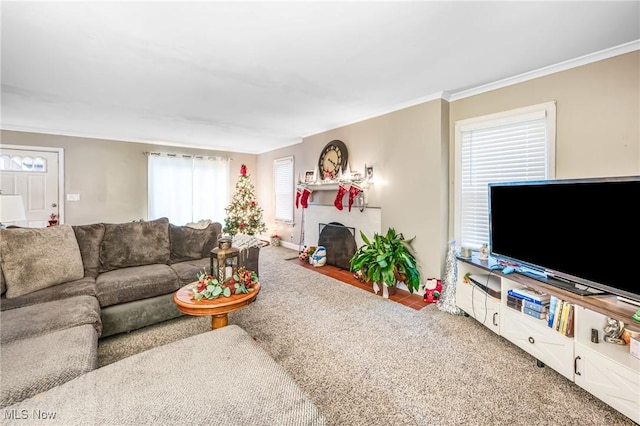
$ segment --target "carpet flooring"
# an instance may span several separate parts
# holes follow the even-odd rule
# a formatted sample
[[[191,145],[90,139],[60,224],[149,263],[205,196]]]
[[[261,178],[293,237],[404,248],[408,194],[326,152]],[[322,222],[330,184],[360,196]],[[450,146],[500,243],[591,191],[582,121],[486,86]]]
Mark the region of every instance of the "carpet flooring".
[[[457,316],[441,311],[434,305],[415,310],[288,262],[294,253],[286,248],[269,246],[260,250],[260,280],[262,289],[255,302],[229,315],[229,323],[241,326],[286,370],[326,416],[330,425],[634,425],[631,421],[551,369],[537,367],[533,357],[468,317]],[[105,365],[150,348],[209,330],[211,318],[187,316],[129,333],[101,339],[98,349],[100,366]]]

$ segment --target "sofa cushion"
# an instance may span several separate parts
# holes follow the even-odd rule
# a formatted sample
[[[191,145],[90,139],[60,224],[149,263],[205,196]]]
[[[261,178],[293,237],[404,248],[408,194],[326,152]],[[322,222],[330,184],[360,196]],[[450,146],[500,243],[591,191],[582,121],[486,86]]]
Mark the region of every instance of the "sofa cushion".
[[[137,300],[169,293],[173,292],[181,287],[181,282],[175,272],[167,265],[157,264],[125,268],[119,269],[100,274],[96,280],[96,295],[99,301],[101,307]]]
[[[191,260],[172,264],[171,267],[176,273],[183,285],[194,282],[198,280],[198,274],[203,272],[210,273],[210,258],[202,258],[197,260]]]
[[[170,260],[170,247],[169,222],[167,218],[162,218],[146,222],[134,222],[118,224],[105,224],[105,231],[100,250],[100,273],[120,268],[156,264],[168,264]]]
[[[174,293],[172,292],[167,294],[129,302],[109,306],[101,309],[100,313],[102,324],[102,331],[101,338],[106,337],[120,333],[132,331],[144,327],[179,317],[183,315],[178,309],[176,304],[173,299]],[[110,346],[115,352],[128,351],[131,349],[118,346]]]
[[[54,331],[86,324],[92,325],[100,336],[101,330],[100,308],[96,298],[92,296],[78,296],[66,299],[47,302],[22,308],[5,311],[0,314],[0,322],[2,326],[0,330],[0,343],[5,344],[15,340],[33,337]]]
[[[0,300],[0,307],[2,311],[19,308],[54,300],[64,299],[76,296],[85,295],[95,297],[96,293],[95,284],[95,279],[90,277],[84,277],[79,280],[76,280],[64,283],[21,296],[9,299],[3,296]]]
[[[0,230],[0,261],[6,282],[6,298],[13,298],[68,281],[77,280],[84,277],[84,270],[80,250],[73,230],[70,225],[61,225],[45,228],[27,228]]]
[[[0,409],[38,394],[93,370],[97,367],[97,347],[98,335],[92,325],[82,325],[45,334],[40,336],[18,340],[0,346],[0,358],[2,362],[2,385],[0,389]]]
[[[96,224],[73,226],[73,227],[80,250],[83,262],[85,276],[96,278],[100,268],[100,248],[105,232],[105,225],[101,223]]]
[[[209,257],[209,252],[217,246],[218,235],[221,233],[222,225],[218,222],[209,224],[205,229],[198,229],[188,226],[178,226],[169,224],[171,244],[171,263],[200,259],[204,257]]]
[[[6,285],[3,272],[1,266],[0,267],[0,295],[4,295],[4,294],[6,291]]]

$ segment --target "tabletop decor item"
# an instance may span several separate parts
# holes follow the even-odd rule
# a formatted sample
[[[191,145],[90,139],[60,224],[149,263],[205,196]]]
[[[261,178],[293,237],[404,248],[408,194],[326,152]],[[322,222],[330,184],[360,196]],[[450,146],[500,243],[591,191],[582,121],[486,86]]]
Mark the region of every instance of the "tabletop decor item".
[[[306,244],[301,250],[299,253],[299,256],[298,256],[301,261],[307,262],[309,263],[316,249],[316,247],[315,246],[311,246],[307,247]]]
[[[193,295],[192,299],[197,300],[206,299],[211,300],[220,297],[230,297],[234,294],[248,293],[253,291],[253,286],[258,283],[258,276],[254,271],[250,271],[241,266],[233,275],[223,282],[219,281],[216,277],[205,273],[204,271],[198,274],[198,281],[193,285],[192,289]]]

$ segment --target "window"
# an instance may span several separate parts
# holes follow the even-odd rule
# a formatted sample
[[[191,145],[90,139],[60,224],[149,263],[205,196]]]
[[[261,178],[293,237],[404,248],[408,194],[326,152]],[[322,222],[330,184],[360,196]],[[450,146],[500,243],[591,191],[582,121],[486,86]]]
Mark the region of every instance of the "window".
[[[148,215],[150,219],[165,217],[169,218],[170,222],[177,225],[208,219],[223,223],[225,215],[225,209],[229,201],[229,160],[222,158],[150,153],[148,157]]]
[[[0,156],[0,170],[15,171],[42,172],[47,172],[47,162],[45,158],[37,156],[38,157],[26,156],[11,156],[4,154]]]
[[[508,182],[553,179],[555,166],[555,102],[542,104],[501,113],[456,122],[455,129],[456,156],[455,177],[455,239],[459,245],[479,245],[489,242],[488,184],[494,182]]]
[[[294,166],[293,157],[285,157],[274,161],[274,192],[275,196],[274,203],[274,217],[276,221],[281,221],[290,223],[293,222],[294,184]]]

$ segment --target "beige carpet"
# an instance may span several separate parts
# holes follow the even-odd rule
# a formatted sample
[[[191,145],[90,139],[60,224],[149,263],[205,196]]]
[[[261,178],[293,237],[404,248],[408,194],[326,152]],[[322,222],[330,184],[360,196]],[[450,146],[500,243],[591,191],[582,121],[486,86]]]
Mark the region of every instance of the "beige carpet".
[[[418,311],[411,309],[285,261],[295,253],[283,247],[266,247],[261,250],[260,265],[262,291],[255,302],[229,316],[229,322],[245,329],[290,374],[333,425],[634,425],[628,419],[549,368],[538,368],[534,358],[470,318],[451,315],[439,310],[433,305]],[[102,339],[98,348],[100,364],[105,365],[146,349],[209,330],[209,317],[184,317],[138,331]]]

